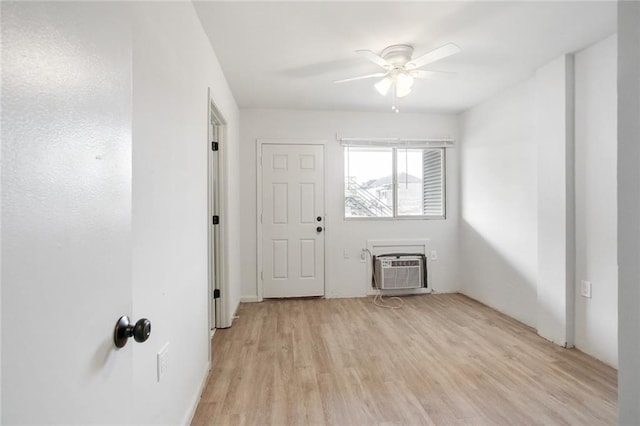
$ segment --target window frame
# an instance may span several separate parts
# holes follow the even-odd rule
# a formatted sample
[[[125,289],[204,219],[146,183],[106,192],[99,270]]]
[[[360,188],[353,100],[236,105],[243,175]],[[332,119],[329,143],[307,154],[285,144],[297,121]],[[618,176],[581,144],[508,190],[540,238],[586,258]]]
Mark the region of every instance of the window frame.
[[[392,155],[392,166],[393,204],[392,212],[394,216],[368,217],[364,216],[360,217],[346,217],[346,205],[345,201],[346,187],[345,176],[346,172],[345,165],[345,155],[346,149],[350,146],[363,148],[367,146],[353,144],[355,145],[342,145],[342,163],[343,167],[342,180],[342,201],[343,219],[346,221],[369,221],[426,220],[447,220],[447,200],[446,157],[446,146],[406,146],[389,144],[386,147],[391,149]],[[442,181],[443,215],[398,215],[398,197],[397,154],[398,149],[425,149],[440,150],[442,158],[441,173]]]

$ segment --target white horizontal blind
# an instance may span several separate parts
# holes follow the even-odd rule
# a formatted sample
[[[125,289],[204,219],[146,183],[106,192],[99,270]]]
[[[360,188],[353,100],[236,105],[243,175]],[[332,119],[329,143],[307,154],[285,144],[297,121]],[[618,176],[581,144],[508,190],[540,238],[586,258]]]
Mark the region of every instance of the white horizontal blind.
[[[427,149],[423,150],[423,214],[427,216],[445,217],[444,192],[444,159],[445,151],[441,147],[440,149]]]

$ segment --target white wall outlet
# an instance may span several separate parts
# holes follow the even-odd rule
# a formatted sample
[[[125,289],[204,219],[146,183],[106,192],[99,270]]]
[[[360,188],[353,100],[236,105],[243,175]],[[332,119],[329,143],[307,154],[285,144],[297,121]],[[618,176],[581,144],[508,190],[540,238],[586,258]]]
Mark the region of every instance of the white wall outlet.
[[[169,361],[168,357],[169,351],[168,352],[169,345],[168,341],[163,347],[157,354],[157,379],[159,383],[162,378],[166,373],[168,368],[168,361]]]
[[[348,259],[350,258],[349,251],[345,249],[343,252],[343,257],[344,259]]]
[[[435,250],[431,250],[430,253],[430,260],[433,261],[437,261],[438,259],[437,251]]]
[[[592,283],[589,281],[581,280],[581,284],[580,291],[581,296],[587,298],[591,298],[592,296]]]
[[[360,261],[361,263],[365,263],[367,259],[367,253],[366,249],[361,249],[360,256]]]

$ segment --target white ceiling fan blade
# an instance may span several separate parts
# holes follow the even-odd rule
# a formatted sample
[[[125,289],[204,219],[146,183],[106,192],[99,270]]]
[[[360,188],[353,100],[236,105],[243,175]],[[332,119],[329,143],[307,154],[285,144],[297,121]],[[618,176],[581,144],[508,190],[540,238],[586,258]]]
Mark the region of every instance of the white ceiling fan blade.
[[[452,43],[449,43],[445,45],[429,52],[419,57],[408,62],[405,67],[408,69],[414,69],[419,68],[428,64],[442,59],[455,54],[461,50],[458,46]]]
[[[380,56],[369,50],[356,50],[356,54],[357,53],[374,63],[378,65],[387,70],[393,69],[393,65],[388,62]]]
[[[348,78],[334,81],[334,83],[341,83],[358,80],[371,78],[382,77],[386,76],[388,74],[385,72],[378,72],[380,73],[375,73],[371,74]]]
[[[456,72],[435,71],[423,70],[409,70],[409,75],[415,78],[422,79],[430,79],[434,78],[441,79],[448,79],[453,78],[457,76]]]

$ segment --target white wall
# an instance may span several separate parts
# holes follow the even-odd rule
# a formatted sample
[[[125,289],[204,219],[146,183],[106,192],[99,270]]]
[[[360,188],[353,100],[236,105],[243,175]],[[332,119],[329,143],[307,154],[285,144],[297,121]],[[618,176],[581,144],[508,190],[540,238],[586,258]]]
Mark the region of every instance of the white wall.
[[[615,35],[604,40],[575,54],[575,199],[576,251],[575,346],[615,367],[618,363],[617,313],[618,308],[617,237],[617,103],[616,78],[617,39]],[[580,297],[580,280],[592,281],[592,299]]]
[[[575,60],[575,158],[571,161],[570,124],[572,99],[567,99],[566,57],[557,59],[528,80],[461,114],[460,174],[461,178],[461,250],[465,267],[461,275],[463,292],[533,327],[547,327],[546,336],[562,345],[573,332],[571,322],[575,322],[575,346],[613,366],[617,366],[616,243],[616,196],[614,191],[616,171],[615,36],[612,36],[578,53]],[[594,283],[593,299],[586,299],[567,293],[574,290],[581,279],[591,279]],[[571,221],[576,218],[575,268],[569,267],[573,249]],[[575,213],[571,213],[572,194],[568,186],[575,166]],[[552,210],[542,213],[539,205],[543,199]],[[540,256],[540,240],[547,248]],[[572,303],[578,305],[574,315],[570,311]],[[549,272],[549,262],[554,263],[555,272]],[[556,141],[554,147],[548,144],[553,136]],[[541,173],[545,175],[542,184],[538,183]],[[547,118],[541,121],[543,111]],[[542,291],[545,295],[536,301]]]
[[[212,89],[213,98],[228,124],[228,137],[224,155],[233,161],[238,142],[238,110],[216,57],[191,3],[141,3],[134,5],[133,46],[133,293],[134,318],[147,317],[153,321],[152,339],[134,351],[134,387],[137,399],[133,423],[159,423],[176,424],[187,421],[187,409],[198,401],[201,384],[208,371],[208,274],[207,235],[210,219],[208,214],[207,155],[210,145],[208,138],[208,87]],[[161,383],[156,381],[156,353],[169,342],[169,369]],[[231,315],[239,302],[239,284],[236,265],[226,267],[229,272]],[[232,197],[226,197],[226,233],[234,240],[233,222],[237,208]],[[232,244],[226,244],[226,259],[234,260],[238,258]],[[226,180],[225,194],[234,192],[234,176]],[[237,164],[230,163],[226,169],[237,170]]]
[[[618,294],[619,346],[618,399],[619,425],[640,424],[640,335],[639,331],[640,317],[640,230],[640,117],[640,2],[620,1],[618,5],[619,44],[618,49],[618,197],[618,247],[619,283]]]
[[[457,118],[451,115],[364,113],[309,111],[257,110],[241,110],[241,177],[241,247],[242,293],[244,300],[255,300],[256,296],[256,140],[261,138],[310,139],[327,140],[325,155],[326,193],[326,297],[350,297],[365,296],[367,289],[366,265],[359,261],[360,248],[365,248],[367,239],[430,238],[431,249],[438,250],[439,260],[430,265],[430,278],[434,289],[441,292],[458,291],[458,242],[457,148],[447,150],[447,220],[355,221],[345,221],[343,217],[343,159],[342,148],[336,138],[336,132],[345,137],[457,137]],[[345,260],[343,254],[345,249],[351,258]]]
[[[461,214],[460,232],[462,260],[461,273],[464,293],[531,326],[536,326],[536,304],[531,302],[537,298],[537,146],[532,132],[534,120],[533,80],[528,80],[469,110],[461,116],[460,168]]]

